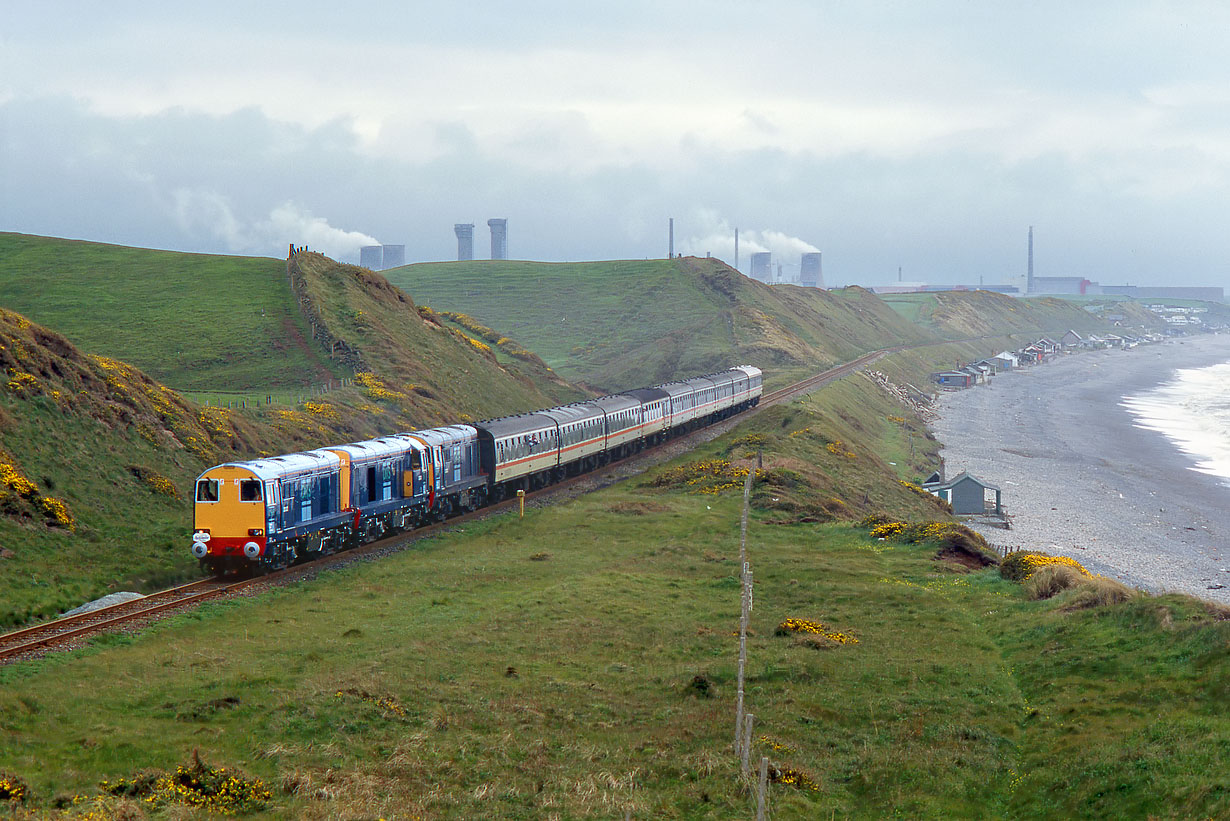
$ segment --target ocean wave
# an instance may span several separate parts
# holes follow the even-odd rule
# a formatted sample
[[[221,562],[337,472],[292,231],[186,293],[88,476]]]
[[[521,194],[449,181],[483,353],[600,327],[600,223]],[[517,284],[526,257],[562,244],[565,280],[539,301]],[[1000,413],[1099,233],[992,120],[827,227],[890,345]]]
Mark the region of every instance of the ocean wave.
[[[1120,404],[1133,414],[1137,427],[1162,433],[1180,450],[1194,458],[1194,470],[1221,478],[1230,487],[1230,362],[1206,367],[1176,370],[1171,380],[1143,393],[1123,397]]]

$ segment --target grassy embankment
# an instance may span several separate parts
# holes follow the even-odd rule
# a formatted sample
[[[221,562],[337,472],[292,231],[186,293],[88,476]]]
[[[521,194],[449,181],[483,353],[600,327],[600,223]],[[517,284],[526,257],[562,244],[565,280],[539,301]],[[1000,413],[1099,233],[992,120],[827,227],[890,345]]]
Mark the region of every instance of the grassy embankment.
[[[0,305],[62,334],[84,350],[131,363],[162,383],[183,391],[224,392],[263,397],[265,392],[316,385],[347,375],[311,344],[311,329],[299,311],[287,284],[285,261],[268,258],[189,254],[0,232]]]
[[[195,749],[207,763],[234,766],[272,788],[263,814],[280,818],[410,817],[742,817],[752,811],[731,748],[738,606],[739,464],[760,449],[768,473],[758,482],[748,544],[757,587],[749,648],[748,706],[758,716],[756,752],[803,777],[771,788],[774,817],[1219,817],[1230,812],[1224,781],[1229,746],[1230,620],[1184,596],[1140,597],[1118,605],[1072,610],[1073,596],[1030,602],[1014,582],[937,557],[937,546],[878,541],[845,522],[823,522],[827,508],[877,509],[913,521],[939,516],[936,505],[892,480],[915,418],[853,376],[791,407],[772,409],[672,465],[573,502],[494,519],[419,543],[399,555],[245,601],[208,607],[135,637],[110,637],[77,654],[0,669],[0,769],[28,783],[32,808],[47,808],[57,795],[96,796],[101,782],[187,763]],[[814,619],[859,641],[846,644],[774,631],[787,618]],[[176,805],[154,807],[155,817],[205,817]],[[82,804],[119,812],[127,799],[89,799]]]
[[[486,346],[419,314],[411,301],[370,271],[328,262],[316,255],[299,255],[305,264],[300,277],[319,330],[349,349],[363,351],[355,384],[289,407],[250,407],[246,412],[200,407],[110,354],[141,347],[130,337],[143,323],[119,310],[114,320],[95,314],[92,326],[84,306],[72,327],[104,348],[88,355],[63,337],[11,312],[0,314],[0,565],[0,625],[18,624],[118,590],[148,591],[195,575],[197,566],[184,549],[191,523],[190,484],[195,475],[210,464],[351,441],[395,431],[548,406],[583,396],[530,357],[500,362]],[[71,250],[94,249],[100,269],[119,251],[150,255],[149,265],[125,268],[132,275],[157,279],[159,253],[72,243]],[[248,297],[244,290],[228,291],[224,280],[202,272],[195,291],[240,306]],[[199,331],[238,360],[244,359],[246,343],[223,326]],[[172,311],[154,294],[127,314],[161,315]],[[108,321],[123,331],[96,338],[90,335]],[[73,523],[59,522],[52,501],[57,500]],[[288,357],[279,367],[294,368],[297,360]]]
[[[770,287],[743,276],[716,259],[685,259],[553,264],[485,261],[417,264],[385,272],[392,282],[434,308],[462,312],[521,340],[564,377],[611,390],[631,388],[727,367],[735,359],[765,368],[771,385],[782,385],[879,347],[925,341],[936,336],[902,319],[872,294],[859,288],[835,292],[789,287]]]

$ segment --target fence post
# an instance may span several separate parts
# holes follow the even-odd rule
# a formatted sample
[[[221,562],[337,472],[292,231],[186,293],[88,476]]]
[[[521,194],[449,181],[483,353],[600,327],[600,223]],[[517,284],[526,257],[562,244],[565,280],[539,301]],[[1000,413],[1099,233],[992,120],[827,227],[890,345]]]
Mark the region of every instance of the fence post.
[[[765,821],[766,798],[768,767],[768,757],[762,757],[760,761],[757,800],[757,806],[756,821]]]
[[[743,775],[747,777],[750,773],[749,757],[752,745],[752,734],[755,718],[754,714],[748,713],[745,716],[745,723],[743,735],[744,746],[741,752],[741,766]]]
[[[746,639],[749,617],[749,598],[747,586],[747,572],[746,546],[751,487],[754,474],[750,469],[744,484],[744,502],[741,521],[740,553],[739,557],[740,565],[741,607],[737,684],[735,740],[735,753],[740,754],[750,740],[744,737],[744,695],[746,652]]]

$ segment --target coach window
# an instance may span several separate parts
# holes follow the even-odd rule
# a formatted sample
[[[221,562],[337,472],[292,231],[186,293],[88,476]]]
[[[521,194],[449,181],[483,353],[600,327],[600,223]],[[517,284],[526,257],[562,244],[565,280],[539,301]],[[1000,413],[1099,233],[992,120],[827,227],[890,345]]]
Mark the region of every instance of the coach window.
[[[249,479],[240,481],[240,502],[258,502],[263,501],[261,483],[259,480]]]
[[[218,481],[213,479],[202,479],[197,484],[197,496],[196,500],[199,502],[218,502]]]

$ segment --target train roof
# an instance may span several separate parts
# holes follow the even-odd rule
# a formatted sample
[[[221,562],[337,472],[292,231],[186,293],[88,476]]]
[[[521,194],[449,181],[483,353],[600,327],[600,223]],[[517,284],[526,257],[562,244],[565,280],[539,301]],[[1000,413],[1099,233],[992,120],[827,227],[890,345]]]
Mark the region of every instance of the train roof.
[[[202,477],[220,467],[238,468],[247,470],[263,481],[269,481],[336,470],[340,467],[341,459],[337,454],[324,449],[310,451],[248,461],[227,463],[213,467],[201,474]]]
[[[641,406],[641,399],[624,394],[617,394],[600,397],[591,401],[607,412],[615,412]]]
[[[695,388],[683,382],[670,382],[655,386],[654,390],[660,390],[669,396],[674,397],[689,394],[695,392]]]
[[[588,419],[601,419],[606,418],[603,409],[593,402],[583,402],[554,408],[538,412],[541,414],[549,416],[557,421],[561,425],[576,423]]]
[[[475,425],[480,434],[485,433],[497,438],[528,433],[534,433],[558,427],[554,418],[538,412],[534,412],[484,421]]]
[[[644,388],[622,392],[620,395],[630,396],[643,402],[650,402],[666,398],[670,396],[668,392],[659,387]]]
[[[402,434],[402,436],[429,446],[449,446],[459,444],[465,444],[476,440],[478,433],[475,427],[468,425],[450,425],[428,429],[412,431]]]
[[[324,448],[329,451],[339,451],[348,454],[352,460],[359,461],[370,459],[386,458],[403,454],[411,446],[406,440],[398,436],[389,436],[375,439]]]

